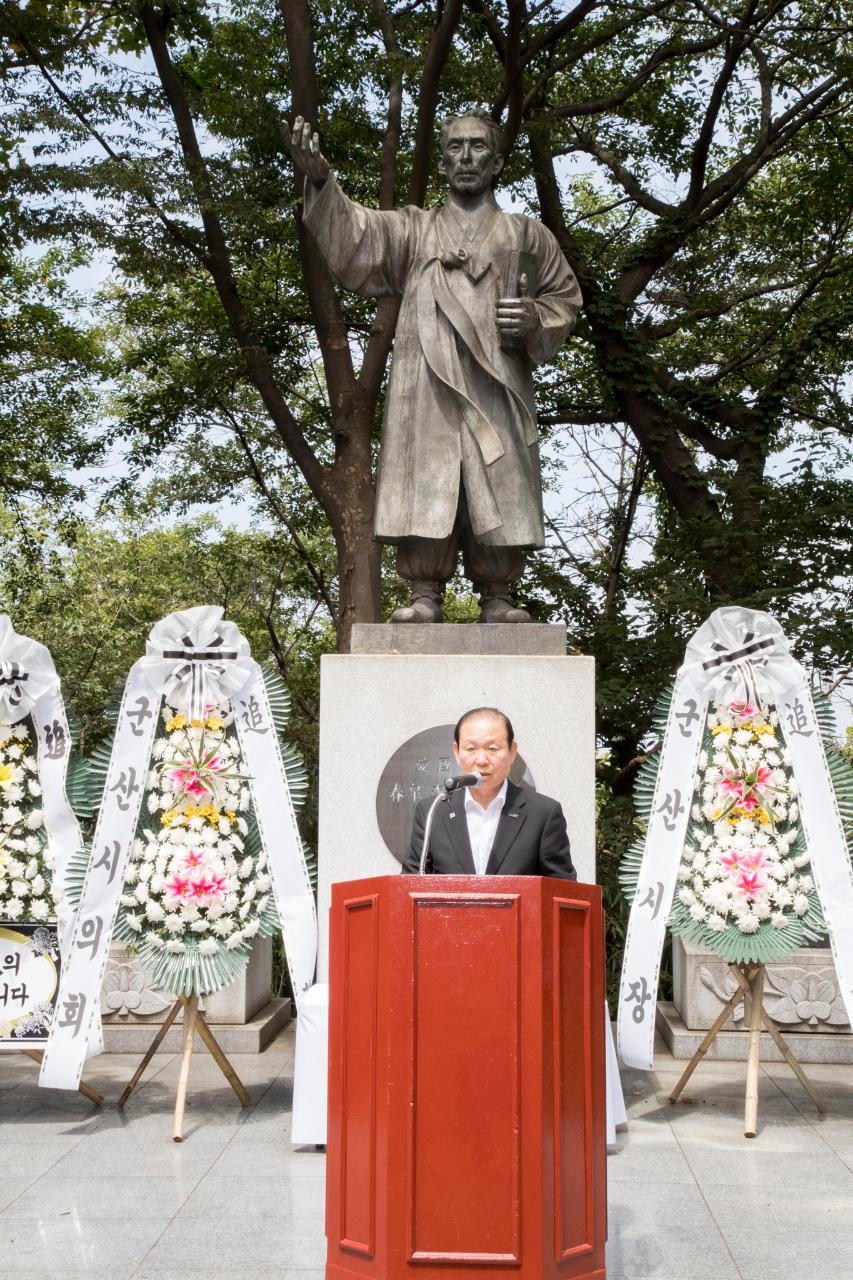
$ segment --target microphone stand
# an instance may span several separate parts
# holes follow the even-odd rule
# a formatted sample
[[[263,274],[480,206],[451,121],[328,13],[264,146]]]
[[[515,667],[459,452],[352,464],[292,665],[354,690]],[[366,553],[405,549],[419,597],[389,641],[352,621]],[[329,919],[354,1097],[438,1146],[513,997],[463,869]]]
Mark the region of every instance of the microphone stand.
[[[438,804],[449,801],[450,792],[446,790],[437,794],[428,811],[426,822],[418,873],[420,875],[424,875],[429,846],[429,841],[434,814]]]
[[[482,780],[482,776],[476,772],[470,774],[458,776],[445,780],[443,792],[439,791],[428,811],[426,820],[418,873],[424,875],[429,847],[429,841],[434,814],[439,803],[448,802],[451,794],[460,786],[478,786]]]

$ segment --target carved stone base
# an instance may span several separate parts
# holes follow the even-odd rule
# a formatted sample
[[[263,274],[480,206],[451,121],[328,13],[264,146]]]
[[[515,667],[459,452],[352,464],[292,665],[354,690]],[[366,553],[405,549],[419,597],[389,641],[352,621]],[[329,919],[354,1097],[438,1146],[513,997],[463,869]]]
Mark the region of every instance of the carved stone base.
[[[226,1052],[259,1052],[283,1023],[279,1012],[284,1004],[289,1018],[289,1001],[272,1000],[271,986],[272,968],[272,944],[269,938],[255,940],[247,967],[234,983],[200,1002],[200,1007]],[[135,1052],[137,1042],[145,1049],[154,1029],[164,1021],[175,1000],[173,995],[153,986],[141,966],[137,956],[121,944],[112,943],[101,992],[101,1007],[107,1052]],[[250,1028],[239,1043],[250,1047],[235,1048],[222,1027]],[[141,1028],[141,1036],[113,1035],[113,1029]],[[180,1050],[180,1031],[170,1032]],[[272,1030],[263,1030],[271,1016],[274,1026]]]
[[[260,1053],[273,1038],[288,1022],[291,1016],[291,1001],[287,999],[272,999],[245,1024],[218,1023],[209,1018],[210,1029],[227,1056],[251,1053]],[[108,1053],[142,1054],[147,1051],[159,1025],[164,1019],[160,1018],[147,1022],[105,1022],[103,1026],[105,1049]],[[167,1032],[161,1047],[162,1052],[180,1053],[182,1048],[182,1028],[179,1020]],[[196,1046],[197,1052],[208,1052],[200,1040]]]
[[[825,1034],[821,1032],[791,1032],[782,1026],[784,1038],[794,1055],[802,1064],[853,1064],[853,1035]],[[687,1029],[674,1004],[660,1001],[657,1007],[657,1029],[674,1059],[688,1061],[694,1056],[706,1031]],[[747,1061],[749,1033],[744,1029],[720,1032],[706,1053],[706,1060]],[[761,1037],[760,1061],[783,1062],[782,1056],[768,1034],[764,1032]]]
[[[827,947],[800,948],[782,962],[766,964],[764,1006],[802,1061],[833,1061],[827,1057],[810,1058],[797,1049],[789,1032],[803,1033],[806,1037],[818,1034],[831,1038],[849,1036],[851,1031],[832,960],[831,948]],[[703,1032],[710,1027],[737,986],[727,962],[705,947],[684,941],[676,936],[673,941],[674,1007],[685,1030]],[[744,1030],[744,1007],[742,1003],[735,1009],[735,1016],[724,1024],[724,1033]],[[836,1061],[850,1061],[846,1056]]]

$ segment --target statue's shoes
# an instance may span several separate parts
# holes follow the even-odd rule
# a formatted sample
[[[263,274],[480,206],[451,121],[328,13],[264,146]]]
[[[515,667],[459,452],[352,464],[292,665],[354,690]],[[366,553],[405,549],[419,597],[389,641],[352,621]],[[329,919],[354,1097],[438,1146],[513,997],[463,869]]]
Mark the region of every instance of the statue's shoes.
[[[416,597],[410,606],[401,607],[393,611],[390,619],[392,623],[441,623],[443,619],[441,603],[429,597]]]
[[[528,623],[532,621],[528,612],[522,608],[514,606],[511,601],[504,597],[494,596],[488,596],[481,599],[481,609],[479,622],[487,624],[494,623]]]

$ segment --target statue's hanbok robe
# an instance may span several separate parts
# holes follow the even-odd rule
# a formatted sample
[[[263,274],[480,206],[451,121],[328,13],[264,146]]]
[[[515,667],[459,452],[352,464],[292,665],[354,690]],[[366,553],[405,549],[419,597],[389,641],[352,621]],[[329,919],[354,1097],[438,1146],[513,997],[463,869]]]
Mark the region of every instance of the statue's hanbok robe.
[[[570,331],[581,303],[580,289],[552,234],[536,220],[502,212],[493,199],[471,215],[452,200],[439,209],[370,210],[350,200],[331,176],[320,189],[307,182],[303,217],[337,282],[366,296],[402,295],[394,346],[380,452],[375,528],[376,538],[388,542],[410,537],[441,539],[451,535],[462,482],[473,534],[478,542],[499,546],[542,546],[544,537],[538,439],[532,381],[532,365],[552,358]],[[498,334],[495,317],[498,297],[516,296],[522,271],[540,323],[529,335],[510,346]]]

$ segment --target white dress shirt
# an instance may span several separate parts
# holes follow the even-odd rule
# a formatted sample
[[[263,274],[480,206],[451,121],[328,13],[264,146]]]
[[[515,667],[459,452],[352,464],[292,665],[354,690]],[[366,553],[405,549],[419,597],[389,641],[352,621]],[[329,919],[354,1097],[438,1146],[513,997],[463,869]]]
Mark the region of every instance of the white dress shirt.
[[[477,875],[484,875],[494,841],[507,792],[506,778],[500,790],[488,806],[484,807],[473,797],[469,788],[465,790],[464,803],[468,833]]]

